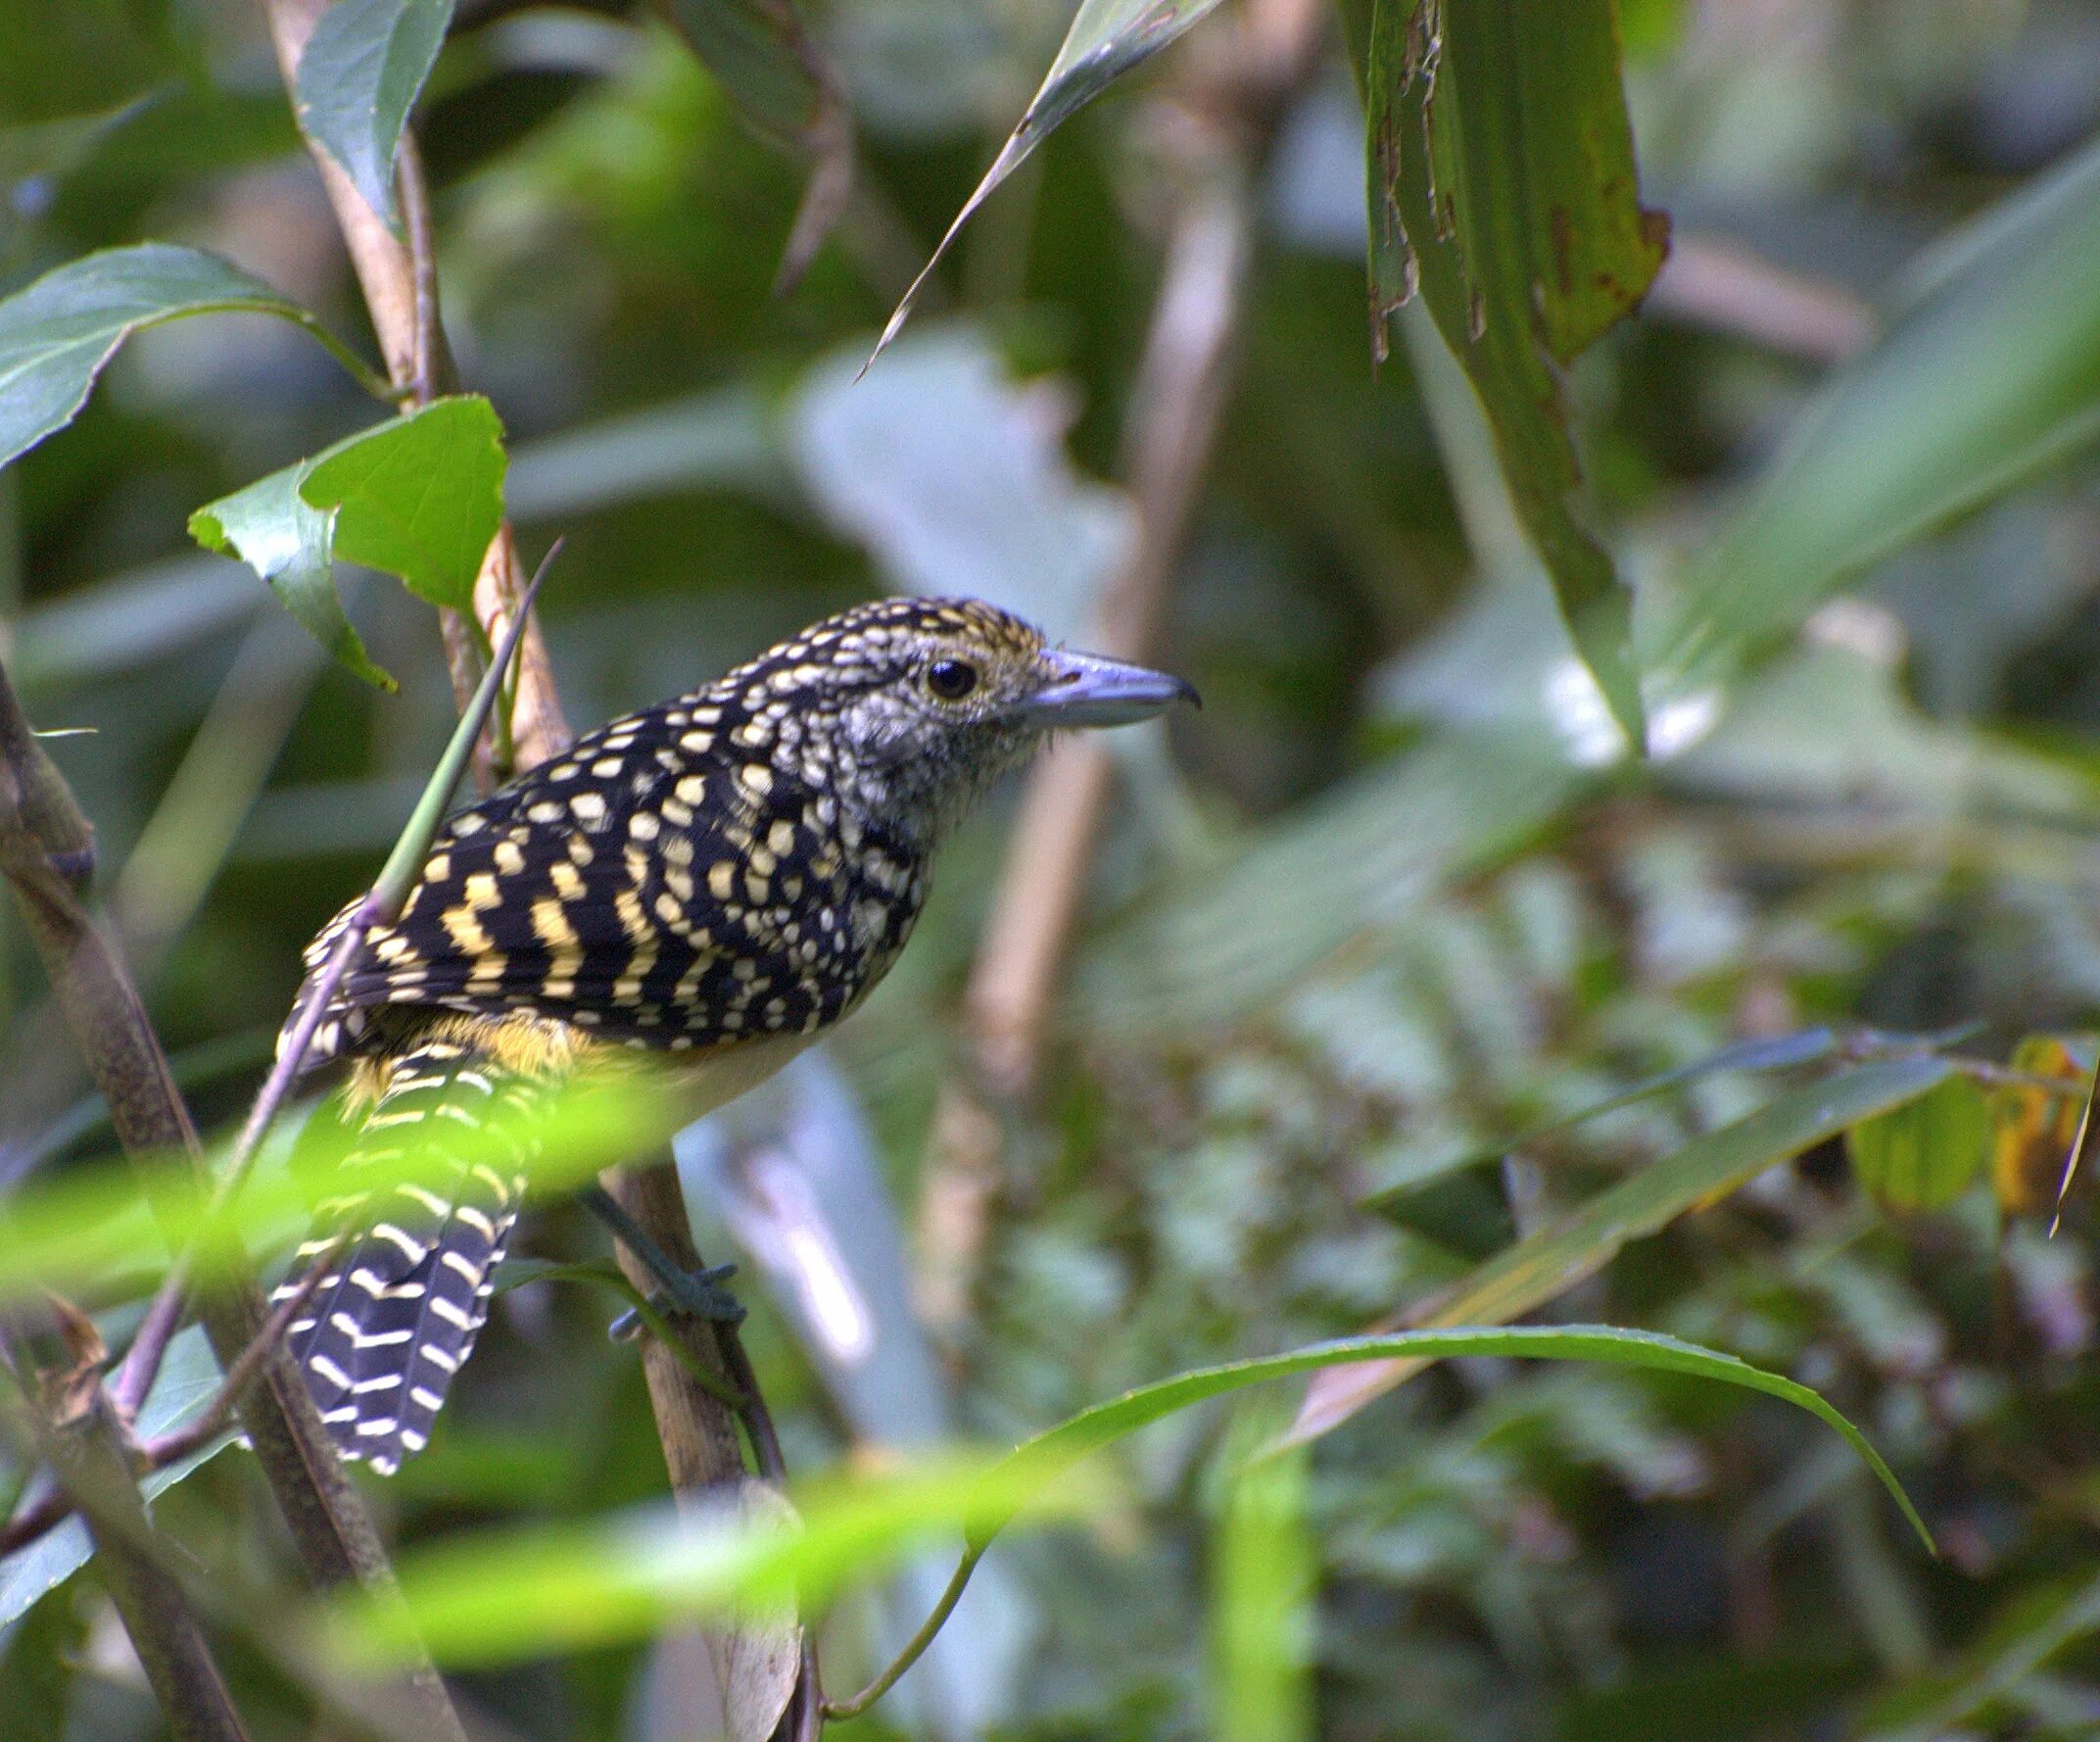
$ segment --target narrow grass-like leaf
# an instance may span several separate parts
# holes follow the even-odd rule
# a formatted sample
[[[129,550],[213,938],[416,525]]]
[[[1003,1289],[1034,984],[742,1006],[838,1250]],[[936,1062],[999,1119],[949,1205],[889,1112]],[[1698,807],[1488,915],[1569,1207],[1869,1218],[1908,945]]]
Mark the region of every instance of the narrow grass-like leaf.
[[[1930,276],[1896,307],[1879,344],[1832,379],[1797,416],[1791,433],[1735,519],[1693,567],[1683,598],[1663,633],[1655,663],[1673,687],[1690,688],[1726,677],[1746,654],[1804,618],[1844,582],[1912,540],[1980,507],[2100,438],[2100,141],[2094,141],[2031,182],[1974,227],[1957,253],[1929,262]]]
[[[1427,1325],[1502,1323],[1535,1309],[1599,1270],[1630,1240],[1653,1233],[1691,1209],[1738,1189],[1756,1175],[1859,1122],[1913,1100],[1947,1079],[1955,1067],[1935,1056],[1920,1056],[1862,1065],[1778,1096],[1757,1111],[1699,1138],[1606,1190],[1568,1216],[1496,1254],[1417,1315]],[[1368,1402],[1419,1371],[1420,1362],[1398,1361],[1326,1377],[1311,1384],[1292,1431],[1296,1438],[1312,1438],[1337,1427]]]
[[[310,332],[366,387],[384,396],[388,388],[309,312],[215,254],[167,244],[146,244],[93,253],[56,268],[0,304],[0,466],[72,421],[84,403],[99,373],[122,342],[136,331],[183,316],[215,313],[262,313],[289,320]]]
[[[1447,1163],[1437,1163],[1436,1174],[1498,1159],[1547,1137],[1679,1089],[1709,1075],[1726,1072],[1782,1069],[1828,1059],[1838,1045],[1836,1033],[1827,1027],[1818,1027],[1780,1037],[1735,1043],[1697,1060],[1652,1075],[1616,1093],[1569,1114],[1457,1155]],[[1410,1187],[1404,1186],[1363,1200],[1371,1206]]]
[[[654,1519],[460,1538],[406,1558],[399,1569],[406,1610],[398,1614],[358,1603],[334,1614],[337,1641],[361,1657],[385,1656],[420,1638],[444,1662],[489,1664],[644,1638],[677,1619],[794,1598],[813,1609],[847,1583],[885,1572],[936,1533],[959,1530],[973,1559],[1011,1522],[1049,1499],[1066,1515],[1086,1503],[1086,1491],[1070,1485],[1075,1468],[1097,1450],[1188,1407],[1249,1386],[1345,1365],[1404,1358],[1417,1363],[1456,1356],[1579,1360],[1705,1378],[1773,1396],[1811,1413],[1838,1432],[1873,1471],[1929,1548],[1931,1535],[1886,1465],[1852,1423],[1810,1388],[1729,1356],[1657,1333],[1599,1327],[1422,1330],[1342,1340],[1187,1373],[1087,1409],[986,1468],[952,1459],[925,1461],[904,1475],[796,1490],[802,1526],[793,1532]]]
[[[890,315],[870,360],[879,357],[900,331],[925,281],[936,267],[969,218],[1049,133],[1122,74],[1175,39],[1216,6],[1217,0],[1083,0],[1045,78],[1008,139]]]
[[[348,174],[371,210],[399,234],[402,225],[395,193],[395,168],[401,141],[415,101],[437,59],[453,10],[453,0],[337,0],[321,14],[300,59],[295,84],[295,102],[301,125]]]

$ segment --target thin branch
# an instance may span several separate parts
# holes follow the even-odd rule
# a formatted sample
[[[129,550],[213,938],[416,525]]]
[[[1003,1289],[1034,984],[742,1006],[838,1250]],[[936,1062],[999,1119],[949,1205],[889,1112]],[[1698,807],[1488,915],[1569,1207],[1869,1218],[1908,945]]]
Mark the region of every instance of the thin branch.
[[[82,905],[77,883],[91,861],[91,832],[61,773],[34,737],[0,668],[0,868],[15,892],[65,1019],[101,1090],[119,1141],[132,1157],[185,1156],[191,1190],[211,1189],[196,1131],[121,957]],[[270,1361],[241,1405],[241,1422],[310,1575],[322,1585],[355,1578],[383,1599],[393,1589],[391,1573],[373,1524],[349,1485],[301,1378],[281,1356]],[[199,1308],[207,1335],[222,1367],[231,1367],[267,1316],[254,1278],[235,1269]],[[464,1732],[428,1662],[407,1671],[407,1686],[429,1737],[462,1742]],[[150,1207],[160,1211],[166,1173],[142,1162],[139,1172]]]
[[[446,806],[493,706],[533,600],[562,545],[557,538],[525,592],[519,613],[494,654],[415,809],[370,891],[352,912],[321,970],[311,981],[215,1187],[209,1214],[216,1218],[238,1194],[266,1133],[306,1064],[315,1036],[369,931],[398,919],[413,888]],[[151,1306],[114,1385],[113,1396],[124,1415],[134,1414],[150,1390],[180,1315],[180,1304],[188,1290],[188,1254],[175,1264]]]
[[[83,1517],[99,1557],[102,1581],[114,1603],[171,1735],[179,1742],[248,1742],[240,1720],[179,1583],[164,1573],[152,1546],[151,1526],[126,1462],[120,1427],[98,1388],[83,1416],[62,1425],[48,1419],[29,1386],[30,1365],[19,1352],[11,1357],[28,1406],[18,1412],[25,1436]]]
[[[822,1718],[834,1721],[858,1717],[883,1696],[926,1652],[958,1604],[982,1554],[981,1548],[966,1549],[946,1588],[924,1622],[887,1667],[861,1691],[848,1699],[824,1703]]]

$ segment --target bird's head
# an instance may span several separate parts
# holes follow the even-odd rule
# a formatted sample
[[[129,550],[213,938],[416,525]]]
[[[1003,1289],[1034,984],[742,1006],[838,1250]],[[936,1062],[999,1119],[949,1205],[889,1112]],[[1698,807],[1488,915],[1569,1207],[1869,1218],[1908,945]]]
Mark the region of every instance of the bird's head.
[[[937,833],[1054,730],[1134,723],[1199,698],[1185,681],[1145,667],[1052,646],[1035,627],[992,605],[970,600],[886,599],[826,618],[730,676],[776,742],[776,760],[819,764],[808,769],[895,827]]]

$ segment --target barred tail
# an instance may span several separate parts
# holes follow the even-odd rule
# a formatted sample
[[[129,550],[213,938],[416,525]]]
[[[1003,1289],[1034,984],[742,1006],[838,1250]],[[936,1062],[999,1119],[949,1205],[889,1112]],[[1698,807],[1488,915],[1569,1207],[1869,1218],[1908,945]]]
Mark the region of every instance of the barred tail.
[[[467,1041],[427,1037],[386,1063],[384,1081],[344,1168],[411,1161],[416,1183],[379,1183],[335,1198],[320,1206],[314,1228],[274,1298],[286,1300],[304,1286],[312,1264],[354,1229],[289,1328],[288,1342],[340,1454],[388,1475],[426,1444],[434,1419],[486,1319],[494,1276],[516,1218],[527,1139],[519,1114],[537,1097],[544,1081],[506,1068]]]

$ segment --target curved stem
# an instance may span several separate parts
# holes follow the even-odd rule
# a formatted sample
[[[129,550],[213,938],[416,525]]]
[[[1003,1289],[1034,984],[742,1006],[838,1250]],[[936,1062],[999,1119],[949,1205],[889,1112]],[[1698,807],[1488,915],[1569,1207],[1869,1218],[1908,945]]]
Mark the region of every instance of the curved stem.
[[[946,1588],[926,1620],[888,1667],[857,1694],[843,1701],[825,1701],[821,1714],[827,1720],[842,1720],[859,1716],[889,1690],[928,1649],[956,1607],[984,1550],[980,1545],[965,1551]]]

